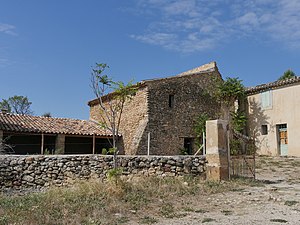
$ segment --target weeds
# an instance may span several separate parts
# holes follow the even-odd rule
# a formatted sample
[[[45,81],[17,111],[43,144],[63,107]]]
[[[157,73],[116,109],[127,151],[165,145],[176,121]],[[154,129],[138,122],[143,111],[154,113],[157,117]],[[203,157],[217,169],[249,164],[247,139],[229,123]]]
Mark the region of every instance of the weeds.
[[[202,223],[212,222],[216,220],[215,219],[209,218],[204,218],[202,221]]]
[[[291,206],[293,206],[297,204],[299,202],[297,201],[292,200],[290,201],[285,201],[284,205]]]
[[[44,192],[27,194],[22,196],[10,196],[0,195],[0,224],[75,224],[121,224],[133,220],[145,224],[157,223],[157,219],[148,216],[150,212],[153,215],[160,215],[167,218],[178,218],[186,216],[187,212],[206,213],[204,209],[193,209],[187,206],[196,199],[202,198],[211,194],[229,191],[242,185],[248,184],[252,182],[236,180],[228,182],[206,182],[196,178],[169,178],[147,177],[133,178],[129,181],[121,177],[116,184],[109,180],[105,182],[88,181],[75,183],[72,187],[51,188]],[[183,210],[182,205],[186,206]]]
[[[153,224],[158,222],[158,220],[152,217],[146,216],[142,218],[139,220],[140,225],[141,224]]]
[[[225,215],[232,215],[233,213],[233,211],[229,210],[222,210],[221,213],[223,213]]]
[[[274,222],[282,223],[286,223],[289,221],[282,219],[272,219],[269,221]]]
[[[162,216],[167,218],[171,218],[175,217],[175,211],[174,206],[170,203],[164,203],[162,207],[161,208],[160,212]]]
[[[193,212],[198,213],[204,213],[202,214],[209,212],[208,210],[201,209],[197,209]]]

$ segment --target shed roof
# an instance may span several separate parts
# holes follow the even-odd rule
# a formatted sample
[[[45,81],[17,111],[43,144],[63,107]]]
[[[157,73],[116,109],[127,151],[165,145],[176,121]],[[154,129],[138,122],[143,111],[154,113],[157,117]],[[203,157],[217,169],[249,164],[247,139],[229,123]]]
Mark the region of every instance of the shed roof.
[[[255,94],[261,92],[268,90],[273,89],[281,88],[298,84],[300,84],[300,77],[294,77],[294,78],[282,80],[277,81],[265,84],[258,85],[253,87],[250,87],[246,88],[246,94],[249,95]]]
[[[112,136],[110,132],[102,128],[95,122],[91,121],[74,119],[64,118],[58,118],[37,116],[14,114],[0,112],[0,130],[9,132],[32,133],[56,134],[75,135],[92,135],[108,137],[106,136]]]

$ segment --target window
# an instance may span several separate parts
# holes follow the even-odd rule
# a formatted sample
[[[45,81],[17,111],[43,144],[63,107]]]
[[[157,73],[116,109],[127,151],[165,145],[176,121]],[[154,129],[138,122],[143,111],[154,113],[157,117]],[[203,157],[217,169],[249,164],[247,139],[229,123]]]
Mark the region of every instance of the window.
[[[261,104],[263,109],[271,108],[272,106],[272,91],[270,90],[268,91],[262,92],[261,95]]]
[[[172,108],[174,107],[174,95],[169,95],[169,107]]]
[[[263,135],[267,135],[268,133],[268,126],[266,125],[262,125],[261,128],[261,134]]]

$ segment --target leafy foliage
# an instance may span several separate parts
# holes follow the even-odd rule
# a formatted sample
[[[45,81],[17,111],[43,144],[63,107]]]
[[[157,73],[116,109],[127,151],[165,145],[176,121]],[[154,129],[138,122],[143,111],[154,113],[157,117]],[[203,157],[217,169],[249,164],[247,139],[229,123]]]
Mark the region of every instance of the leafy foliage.
[[[295,78],[296,76],[294,72],[290,69],[288,69],[288,70],[284,72],[284,73],[280,78],[279,76],[278,81],[280,81],[288,79]]]
[[[216,94],[219,101],[225,103],[226,105],[230,105],[234,103],[234,101],[240,98],[245,96],[245,88],[243,84],[242,85],[242,80],[239,80],[239,78],[233,78],[227,77],[225,81],[221,82],[218,83],[217,91]]]
[[[42,114],[42,117],[48,117],[48,118],[52,117],[52,116],[50,112],[45,112],[47,113]]]
[[[8,111],[10,113],[23,114],[32,115],[33,113],[33,112],[30,108],[32,102],[29,101],[27,97],[23,96],[19,96],[15,95],[16,96],[10,97],[7,99],[2,99],[2,101],[0,103],[0,109],[4,109]]]
[[[233,112],[231,113],[232,123],[232,128],[236,131],[240,133],[242,132],[245,127],[247,122],[247,118],[244,112],[243,112],[239,110],[235,111],[237,112]]]

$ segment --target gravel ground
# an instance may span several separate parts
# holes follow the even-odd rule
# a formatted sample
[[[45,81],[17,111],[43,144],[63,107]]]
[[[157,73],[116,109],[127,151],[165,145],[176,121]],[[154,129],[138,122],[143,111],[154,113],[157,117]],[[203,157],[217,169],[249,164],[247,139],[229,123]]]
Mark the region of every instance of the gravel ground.
[[[266,157],[259,157],[257,160],[257,180],[263,181],[263,185],[255,186],[229,192],[216,194],[204,197],[200,199],[195,199],[185,211],[180,214],[175,218],[160,218],[156,224],[161,225],[168,224],[177,225],[216,224],[241,225],[253,224],[257,225],[276,224],[292,224],[296,225],[300,224],[300,158],[284,158],[278,157],[274,158]]]

